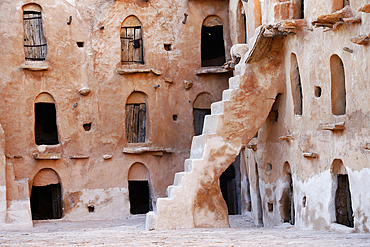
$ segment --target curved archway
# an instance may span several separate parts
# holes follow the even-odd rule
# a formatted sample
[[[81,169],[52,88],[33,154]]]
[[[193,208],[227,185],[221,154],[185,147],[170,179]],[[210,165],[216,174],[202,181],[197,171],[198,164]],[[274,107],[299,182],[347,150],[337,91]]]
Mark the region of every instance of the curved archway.
[[[130,204],[130,214],[143,214],[149,212],[152,208],[152,202],[150,184],[150,174],[148,168],[144,164],[140,163],[135,163],[129,168],[128,179],[128,184]]]
[[[331,79],[331,95],[332,113],[335,115],[342,115],[346,114],[346,96],[345,75],[344,66],[342,61],[340,57],[338,55],[334,54],[335,55],[332,55],[330,59]]]
[[[226,60],[225,59],[225,51],[223,33],[223,24],[221,19],[217,16],[208,16],[203,22],[202,26],[201,37],[201,53],[202,67],[213,66],[220,66],[224,64]]]
[[[351,198],[350,185],[347,171],[341,159],[334,159],[331,166],[331,170],[335,191],[333,191],[333,195],[335,203],[335,215],[336,223],[348,226],[349,227],[354,227],[354,222],[352,206]]]
[[[302,95],[302,88],[301,79],[298,62],[297,57],[295,53],[291,53],[291,64],[290,71],[291,91],[293,100],[294,108],[294,114],[297,115],[302,115],[303,102]]]
[[[240,214],[240,196],[241,192],[240,177],[240,156],[238,155],[234,161],[222,174],[219,179],[220,183],[220,187],[222,195],[227,205],[229,215],[235,215]]]
[[[41,93],[36,97],[35,102],[35,141],[37,145],[52,145],[59,144],[57,121],[56,111],[54,98],[50,94],[46,93]]]
[[[137,17],[132,15],[126,18],[123,22],[121,28],[121,32],[120,36],[121,40],[121,61],[123,64],[138,63],[144,64],[143,48],[142,29],[142,25],[140,21]]]
[[[39,171],[34,178],[32,188],[30,200],[31,204],[32,220],[58,219],[62,218],[62,202],[61,185],[60,178],[54,170],[49,168],[46,168]]]
[[[285,161],[283,168],[283,180],[284,186],[282,196],[280,200],[280,204],[281,206],[280,211],[282,218],[284,222],[287,222],[294,226],[295,222],[295,214],[294,199],[294,195],[293,184],[291,168],[289,163]]]
[[[147,99],[147,95],[141,92],[135,91],[129,97],[126,103],[126,138],[129,143],[141,143],[145,142],[146,134],[147,104],[146,106]]]
[[[203,93],[198,94],[193,104],[193,113],[194,127],[195,135],[201,135],[202,133],[205,117],[206,115],[210,115],[211,113],[211,105],[214,101],[214,99],[213,95],[207,92],[203,92]]]

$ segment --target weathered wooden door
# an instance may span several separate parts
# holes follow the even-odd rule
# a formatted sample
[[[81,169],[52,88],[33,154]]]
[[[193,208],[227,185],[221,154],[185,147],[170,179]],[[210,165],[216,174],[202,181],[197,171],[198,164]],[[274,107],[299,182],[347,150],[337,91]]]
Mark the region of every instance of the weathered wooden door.
[[[146,107],[145,103],[141,103],[143,104],[127,104],[126,107],[126,133],[127,139],[129,143],[136,143],[145,142],[146,122]]]
[[[338,185],[336,193],[335,203],[336,205],[336,215],[337,223],[345,225],[349,227],[354,227],[353,212],[351,202],[351,192],[350,194],[348,175],[338,175],[337,177]]]
[[[45,60],[47,49],[47,45],[46,40],[43,34],[42,21],[41,12],[25,11],[24,14],[24,40],[25,56],[26,60]]]
[[[141,27],[139,26],[137,27],[122,27],[121,30],[121,47],[122,51],[121,56],[122,62],[132,62],[143,63],[143,49],[142,38]]]
[[[195,135],[201,135],[202,133],[204,122],[205,116],[211,114],[211,109],[195,109],[197,108],[193,109],[194,119],[194,125]]]

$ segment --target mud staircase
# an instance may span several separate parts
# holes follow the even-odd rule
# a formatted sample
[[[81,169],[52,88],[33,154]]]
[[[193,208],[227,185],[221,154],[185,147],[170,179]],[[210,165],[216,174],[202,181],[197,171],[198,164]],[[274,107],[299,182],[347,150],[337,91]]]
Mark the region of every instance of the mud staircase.
[[[223,91],[222,100],[211,105],[211,115],[206,115],[202,135],[193,137],[190,158],[184,161],[184,172],[175,173],[174,184],[167,188],[167,198],[158,198],[155,212],[149,212],[147,216],[146,229],[172,229],[206,227],[229,227],[227,206],[223,199],[219,185],[219,177],[234,160],[240,151],[255,135],[266,119],[278,93],[281,83],[285,78],[281,68],[281,55],[274,53],[274,56],[268,56],[259,63],[247,64],[244,59],[239,71],[244,71],[242,74],[229,78],[229,89]]]

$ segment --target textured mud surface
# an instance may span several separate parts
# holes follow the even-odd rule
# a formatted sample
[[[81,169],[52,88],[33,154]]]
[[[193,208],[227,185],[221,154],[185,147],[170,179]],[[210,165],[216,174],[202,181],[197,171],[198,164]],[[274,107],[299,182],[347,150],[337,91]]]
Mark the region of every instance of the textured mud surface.
[[[249,217],[243,216],[230,216],[230,222],[232,227],[229,229],[199,229],[167,231],[144,231],[145,220],[145,216],[140,215],[130,217],[125,220],[115,221],[100,221],[66,222],[59,221],[49,222],[42,221],[34,223],[34,228],[17,231],[4,231],[0,232],[0,245],[5,246],[122,246],[346,246],[350,245],[359,246],[370,246],[370,234],[340,234],[328,232],[312,231],[304,231],[292,228],[287,228],[283,226],[276,228],[262,228],[254,227]]]

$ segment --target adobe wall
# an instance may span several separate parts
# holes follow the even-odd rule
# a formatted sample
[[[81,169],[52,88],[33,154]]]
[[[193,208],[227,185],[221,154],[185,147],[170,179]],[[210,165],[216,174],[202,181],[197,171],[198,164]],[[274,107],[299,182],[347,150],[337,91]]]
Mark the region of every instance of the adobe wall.
[[[242,182],[251,184],[250,192],[251,202],[248,202],[247,191],[242,196],[245,204],[251,203],[255,222],[258,218],[258,199],[256,183],[255,163],[258,167],[260,195],[262,199],[263,223],[266,226],[280,225],[283,221],[282,216],[282,193],[289,185],[284,179],[287,172],[283,170],[285,161],[289,163],[292,175],[294,190],[294,202],[296,213],[296,227],[318,230],[329,229],[338,229],[335,216],[335,206],[336,175],[331,168],[335,159],[342,160],[349,179],[355,225],[354,231],[369,232],[368,218],[370,214],[368,203],[370,195],[367,189],[369,185],[369,154],[368,146],[369,126],[368,122],[369,108],[367,77],[370,61],[366,58],[370,47],[353,43],[349,40],[359,35],[368,35],[370,14],[358,11],[367,1],[351,1],[351,9],[354,17],[361,17],[361,23],[345,23],[334,30],[324,32],[324,28],[314,28],[310,22],[322,14],[329,14],[334,12],[332,1],[321,1],[305,0],[305,25],[299,28],[294,35],[289,35],[285,38],[283,51],[285,62],[286,85],[278,110],[278,119],[276,123],[268,118],[258,133],[258,138],[254,138],[250,144],[257,143],[257,150],[245,149],[244,153],[246,171]],[[331,82],[330,57],[334,54],[338,55],[344,63],[346,96],[346,114],[337,116],[332,113],[331,104]],[[291,60],[292,52],[297,56],[302,87],[303,103],[302,115],[294,115],[294,109],[290,78]],[[262,9],[264,25],[273,22],[271,18],[264,17],[273,11],[272,1],[264,1]],[[331,124],[336,124],[344,122],[344,130],[328,130]],[[304,157],[304,153],[315,153],[317,158]],[[321,87],[321,96],[315,95],[316,86]],[[267,203],[273,203],[273,211],[269,212]],[[352,229],[338,228],[342,231],[352,231]],[[244,206],[244,214],[248,211]]]
[[[230,73],[196,75],[195,71],[201,68],[200,38],[202,22],[208,15],[217,15],[223,20],[226,59],[229,59],[230,40],[228,20],[228,7],[226,1],[133,1],[39,0],[35,1],[23,0],[15,1],[5,0],[0,2],[3,21],[0,30],[1,37],[0,48],[3,52],[0,61],[0,99],[0,121],[5,133],[5,149],[7,173],[7,194],[8,206],[13,202],[29,198],[35,175],[43,168],[50,168],[56,171],[61,180],[65,220],[119,219],[129,215],[128,182],[128,172],[131,165],[137,162],[144,164],[149,170],[153,199],[165,196],[167,186],[172,184],[175,172],[183,170],[183,162],[189,155],[191,139],[194,134],[192,106],[196,96],[203,92],[210,92],[216,101],[221,100],[222,91],[227,88]],[[35,71],[20,68],[25,63],[23,41],[23,18],[22,5],[35,2],[41,6],[44,35],[47,41],[47,56],[43,66],[49,66],[49,70]],[[42,91],[51,94],[55,101],[59,139],[60,144],[51,146],[35,145],[34,130],[34,100]],[[131,15],[137,16],[142,23],[145,65],[121,66],[120,28],[124,19]],[[128,97],[134,90],[147,94],[147,130],[146,143],[127,143],[125,131],[125,105]],[[172,153],[156,156],[149,152],[141,154],[126,154],[121,151],[125,148],[138,148],[143,147],[171,149]],[[117,70],[130,68],[154,69],[157,74],[151,72],[120,75]],[[61,160],[34,160],[34,154],[61,154]],[[84,87],[91,89],[91,93],[86,96],[79,95],[79,90]],[[188,91],[183,85],[184,80],[194,83]],[[92,122],[91,131],[84,131],[83,124]],[[172,51],[165,51],[164,43],[172,44]],[[87,205],[95,206],[95,214],[89,213]],[[71,159],[70,156],[89,156],[79,159]],[[104,160],[103,155],[112,155],[111,159]],[[76,42],[84,42],[84,47],[78,47]],[[189,14],[184,25],[184,13]],[[177,122],[173,120],[173,114],[178,116]],[[26,186],[19,185],[19,181],[25,182]],[[24,195],[24,187],[30,191]],[[72,15],[71,25],[67,24]]]

